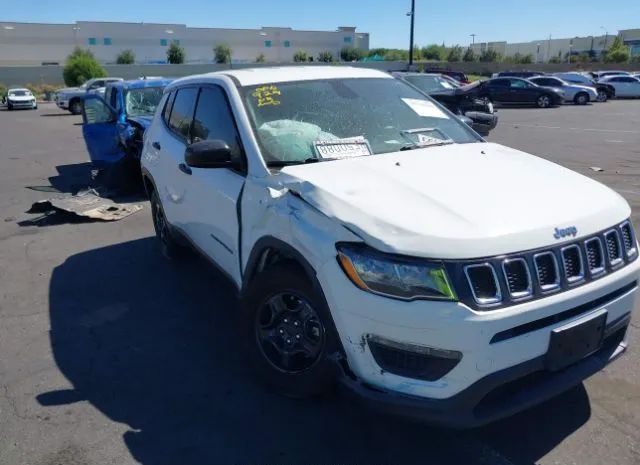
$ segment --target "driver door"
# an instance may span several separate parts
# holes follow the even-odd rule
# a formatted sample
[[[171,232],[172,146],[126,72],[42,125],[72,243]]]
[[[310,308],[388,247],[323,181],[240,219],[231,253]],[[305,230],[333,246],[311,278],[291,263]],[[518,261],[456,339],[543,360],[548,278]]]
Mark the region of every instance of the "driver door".
[[[119,139],[117,125],[117,115],[115,110],[105,102],[103,98],[97,95],[85,96],[82,113],[83,119],[83,136],[92,162],[99,167],[103,165],[114,163],[123,157],[124,155]]]

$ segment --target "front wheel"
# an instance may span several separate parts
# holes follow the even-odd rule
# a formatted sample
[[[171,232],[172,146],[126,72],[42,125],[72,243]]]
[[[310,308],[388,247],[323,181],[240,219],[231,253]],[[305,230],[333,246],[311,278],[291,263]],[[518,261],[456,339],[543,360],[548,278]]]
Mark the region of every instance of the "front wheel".
[[[536,106],[539,108],[547,108],[551,106],[551,100],[549,96],[545,95],[542,95],[537,98],[536,102]]]
[[[150,200],[153,222],[156,235],[160,243],[162,253],[168,260],[175,260],[180,258],[185,254],[185,249],[174,238],[169,224],[167,220],[159,197],[155,189],[151,194]]]
[[[13,111],[14,107],[13,109],[13,105],[9,104],[7,104],[7,107],[8,111]]]
[[[586,105],[589,101],[589,97],[587,93],[581,92],[574,97],[574,103],[577,105]]]
[[[329,356],[337,351],[338,343],[332,320],[323,298],[298,266],[293,263],[281,263],[268,268],[256,276],[250,285],[243,299],[243,326],[246,337],[248,357],[256,372],[265,383],[280,393],[290,397],[300,398],[318,395],[330,390],[335,380],[335,363]]]
[[[82,101],[78,99],[72,101],[69,105],[69,110],[72,114],[77,115],[81,114],[82,112],[83,104],[82,106]]]
[[[597,101],[600,102],[606,102],[608,99],[609,98],[607,93],[603,90],[598,90],[597,93]]]

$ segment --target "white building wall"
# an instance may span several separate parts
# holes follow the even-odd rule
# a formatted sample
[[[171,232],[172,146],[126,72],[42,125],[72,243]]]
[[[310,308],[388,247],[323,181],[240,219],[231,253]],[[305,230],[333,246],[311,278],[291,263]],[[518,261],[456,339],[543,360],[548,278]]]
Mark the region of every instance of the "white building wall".
[[[232,48],[232,61],[239,63],[254,63],[259,54],[264,54],[268,62],[291,62],[296,50],[304,50],[315,59],[320,52],[329,51],[338,59],[340,51],[344,46],[358,47],[365,50],[369,50],[369,34],[357,32],[355,27],[340,27],[335,31],[301,31],[288,28],[265,27],[261,29],[191,28],[181,24],[124,23],[79,21],[74,24],[61,25],[0,22],[0,64],[11,64],[36,65],[46,62],[63,63],[76,45],[90,49],[99,61],[106,63],[114,63],[118,54],[123,50],[130,49],[135,53],[137,63],[157,63],[166,62],[166,51],[171,41],[177,41],[184,47],[187,63],[209,63],[214,61],[213,47],[224,42]]]

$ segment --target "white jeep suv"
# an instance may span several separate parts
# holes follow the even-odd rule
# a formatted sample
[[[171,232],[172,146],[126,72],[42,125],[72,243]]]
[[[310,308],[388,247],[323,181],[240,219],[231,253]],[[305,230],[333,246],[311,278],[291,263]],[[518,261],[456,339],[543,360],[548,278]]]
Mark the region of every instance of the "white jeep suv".
[[[483,140],[447,110],[407,84],[379,71],[346,67],[285,67],[225,71],[180,79],[168,86],[145,138],[142,160],[144,181],[151,200],[155,228],[164,254],[177,258],[189,242],[227,274],[240,293],[244,338],[251,362],[266,382],[291,396],[318,394],[336,382],[379,408],[457,427],[475,426],[505,417],[557,394],[593,374],[626,350],[626,333],[637,292],[640,262],[628,204],[616,193],[593,180],[538,157]]]

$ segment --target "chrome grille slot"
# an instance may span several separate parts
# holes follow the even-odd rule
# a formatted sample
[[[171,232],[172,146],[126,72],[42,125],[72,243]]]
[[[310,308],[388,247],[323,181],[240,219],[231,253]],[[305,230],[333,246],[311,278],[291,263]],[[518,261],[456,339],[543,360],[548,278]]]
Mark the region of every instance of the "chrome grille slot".
[[[547,292],[559,289],[560,285],[560,276],[559,269],[556,257],[552,252],[543,252],[538,254],[534,255],[534,265],[535,265],[538,282],[542,291]]]
[[[502,266],[509,292],[512,298],[517,299],[528,297],[532,295],[532,282],[530,273],[526,261],[522,258],[515,258],[513,259],[508,259],[503,261]]]
[[[604,252],[601,239],[598,237],[594,237],[585,241],[586,254],[588,266],[591,276],[594,277],[604,273],[605,269],[605,261]]]
[[[630,222],[626,220],[620,227],[621,234],[624,247],[627,257],[633,257],[637,252],[636,240],[634,234],[633,228]]]
[[[611,267],[617,267],[623,263],[623,253],[619,235],[616,230],[610,230],[605,233],[605,238],[608,260]]]
[[[494,269],[492,265],[488,263],[467,265],[464,270],[474,298],[479,305],[490,305],[499,303],[502,299],[499,283]]]
[[[584,270],[581,252],[579,247],[576,245],[571,245],[561,249],[561,253],[564,273],[568,283],[573,284],[582,281],[584,278]]]

